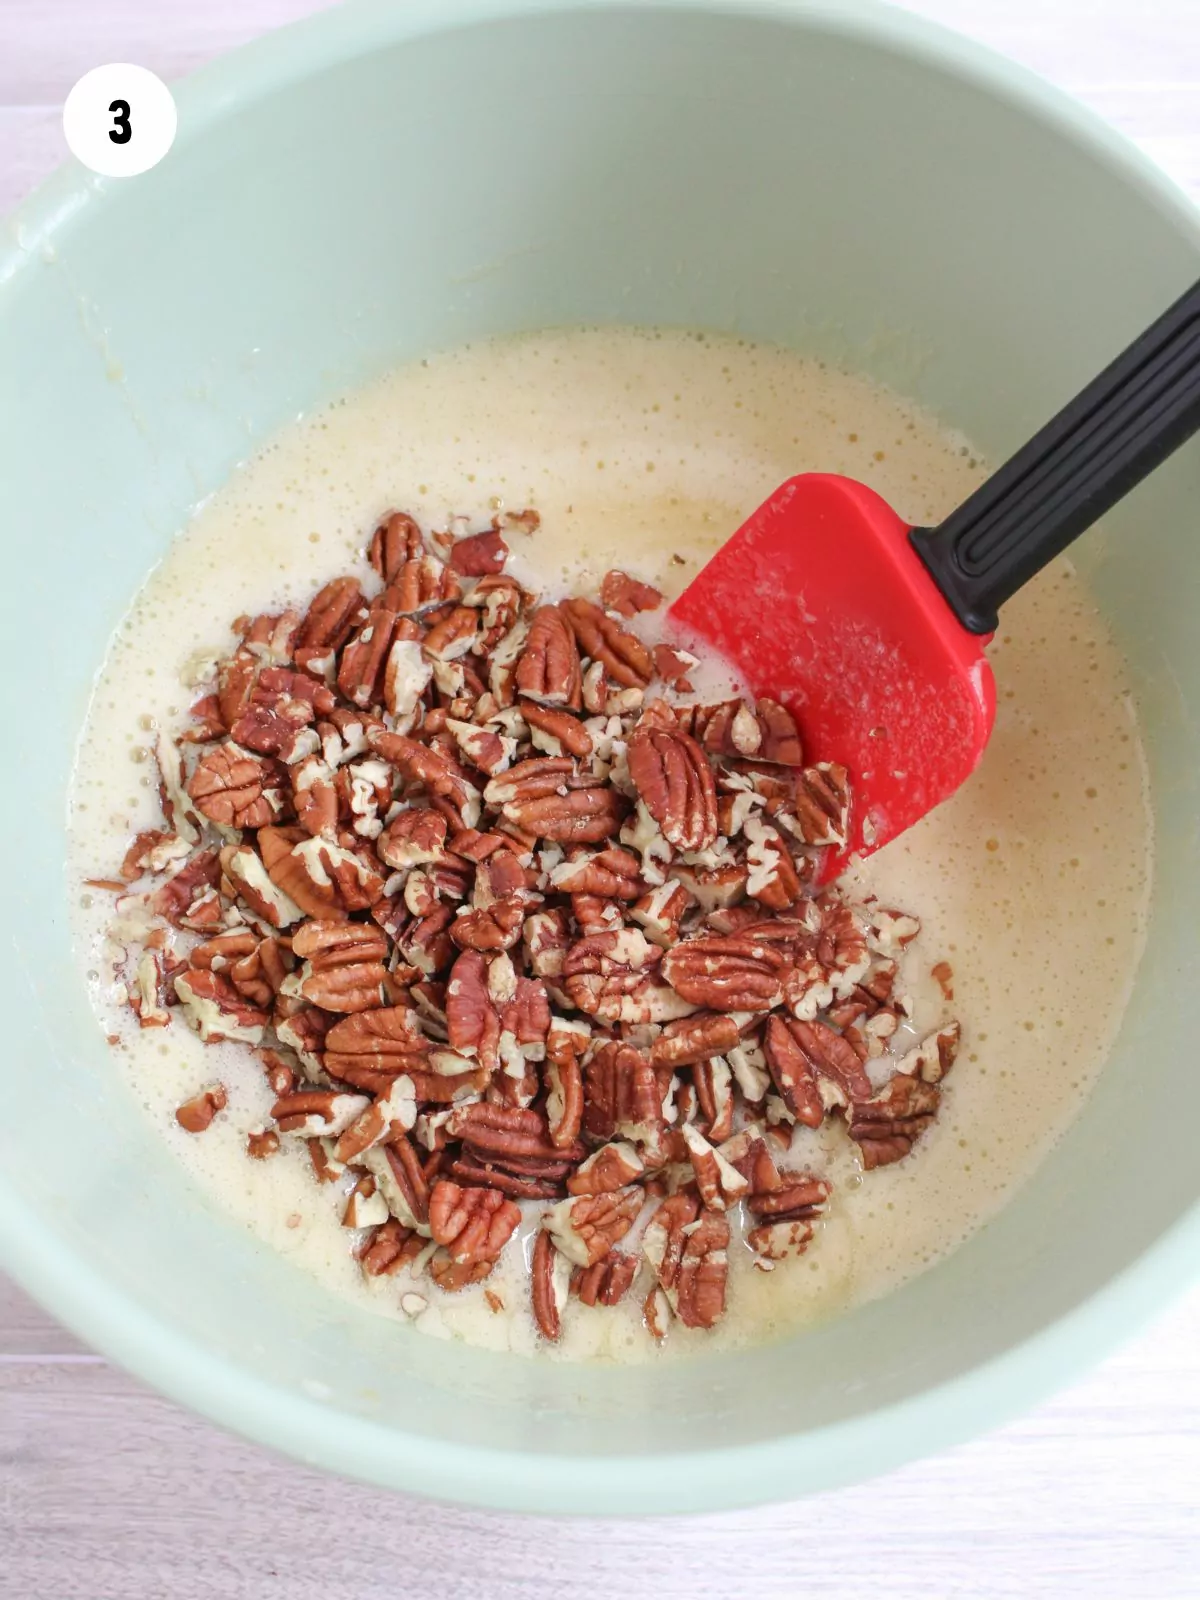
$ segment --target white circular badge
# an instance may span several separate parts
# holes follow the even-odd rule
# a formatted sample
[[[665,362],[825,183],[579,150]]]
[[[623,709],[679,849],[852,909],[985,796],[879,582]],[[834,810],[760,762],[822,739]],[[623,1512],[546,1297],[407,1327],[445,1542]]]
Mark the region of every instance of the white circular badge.
[[[177,110],[169,88],[157,75],[143,67],[117,62],[91,69],[72,87],[64,106],[63,123],[66,142],[77,159],[95,173],[112,177],[136,176],[155,166],[169,152],[177,130]]]

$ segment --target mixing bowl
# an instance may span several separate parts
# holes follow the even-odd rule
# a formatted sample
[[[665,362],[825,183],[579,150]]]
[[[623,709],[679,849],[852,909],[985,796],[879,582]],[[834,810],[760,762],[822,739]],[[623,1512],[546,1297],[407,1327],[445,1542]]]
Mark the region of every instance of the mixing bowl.
[[[854,1480],[987,1427],[1076,1373],[1195,1273],[1200,1224],[1191,1106],[1198,914],[1200,453],[1183,451],[1083,545],[1078,559],[1134,668],[1152,770],[1159,860],[1148,949],[1112,1061],[1069,1135],[1003,1213],[948,1260],[888,1298],[773,1347],[654,1368],[587,1370],[500,1356],[436,1341],[338,1302],[227,1221],[191,1187],[116,1076],[70,960],[63,817],[73,744],[106,640],[140,581],[195,505],[285,419],[395,362],[486,334],[573,322],[695,325],[794,345],[869,372],[933,408],[995,458],[1024,437],[1200,271],[1200,229],[1188,204],[1119,137],[1015,67],[909,16],[869,5],[670,0],[400,0],[333,11],[243,50],[179,87],[179,141],[156,170],[124,181],[63,169],[10,223],[0,251],[0,468],[9,666],[0,681],[7,752],[0,804],[7,955],[0,968],[7,1103],[0,1124],[0,1259],[57,1317],[142,1378],[221,1423],[325,1468],[444,1498],[539,1511],[645,1512],[737,1506]]]

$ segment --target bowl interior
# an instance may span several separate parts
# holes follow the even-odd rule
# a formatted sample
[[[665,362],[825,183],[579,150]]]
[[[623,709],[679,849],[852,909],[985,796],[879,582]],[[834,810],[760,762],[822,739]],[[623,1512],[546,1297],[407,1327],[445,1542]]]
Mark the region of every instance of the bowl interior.
[[[537,1509],[658,1510],[751,1502],[857,1477],[987,1422],[1037,1393],[1161,1295],[1182,1261],[1181,1228],[1198,1195],[1190,1125],[1164,1113],[1190,1089],[1187,1010],[1197,982],[1199,654],[1192,623],[1200,574],[1200,451],[1184,450],[1084,544],[1080,559],[1136,670],[1156,792],[1160,868],[1150,945],[1117,1050],[1075,1129],[1003,1215],[946,1262],[888,1299],[777,1347],[657,1370],[579,1371],[450,1347],[337,1304],[228,1224],[193,1192],[115,1079],[69,958],[62,819],[73,744],[105,641],[135,589],[194,505],[284,419],[399,360],[488,333],[579,322],[696,325],[782,342],[846,361],[932,406],[996,458],[1021,439],[1196,275],[1200,237],[1187,211],[1118,144],[1017,76],[912,20],[866,9],[587,5],[506,15],[480,0],[454,8],[460,25],[430,32],[421,6],[350,8],[265,42],[180,90],[180,140],[159,169],[124,183],[62,173],[20,218],[0,263],[0,442],[5,630],[18,666],[0,685],[9,750],[0,814],[15,854],[3,889],[11,949],[2,969],[9,1113],[0,1122],[0,1237],[7,1263],[82,1333],[192,1405],[315,1462],[438,1495]]]

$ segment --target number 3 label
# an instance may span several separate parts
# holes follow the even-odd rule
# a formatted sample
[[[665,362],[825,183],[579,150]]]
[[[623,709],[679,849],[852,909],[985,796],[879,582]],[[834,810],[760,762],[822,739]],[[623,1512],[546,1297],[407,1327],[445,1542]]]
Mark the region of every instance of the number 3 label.
[[[168,153],[176,134],[177,112],[169,87],[150,70],[134,65],[118,63],[97,67],[85,74],[72,88],[64,105],[63,122],[66,142],[77,159],[95,173],[112,177],[136,176],[154,166]]]

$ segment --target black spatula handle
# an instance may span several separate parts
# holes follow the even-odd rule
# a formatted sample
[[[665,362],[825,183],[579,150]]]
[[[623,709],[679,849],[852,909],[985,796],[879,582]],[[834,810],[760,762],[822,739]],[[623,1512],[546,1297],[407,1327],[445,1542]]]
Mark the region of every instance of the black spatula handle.
[[[1179,446],[1200,427],[1200,286],[1198,282],[939,526],[912,530],[911,540],[961,622],[971,633],[990,633],[997,627],[997,608]]]

